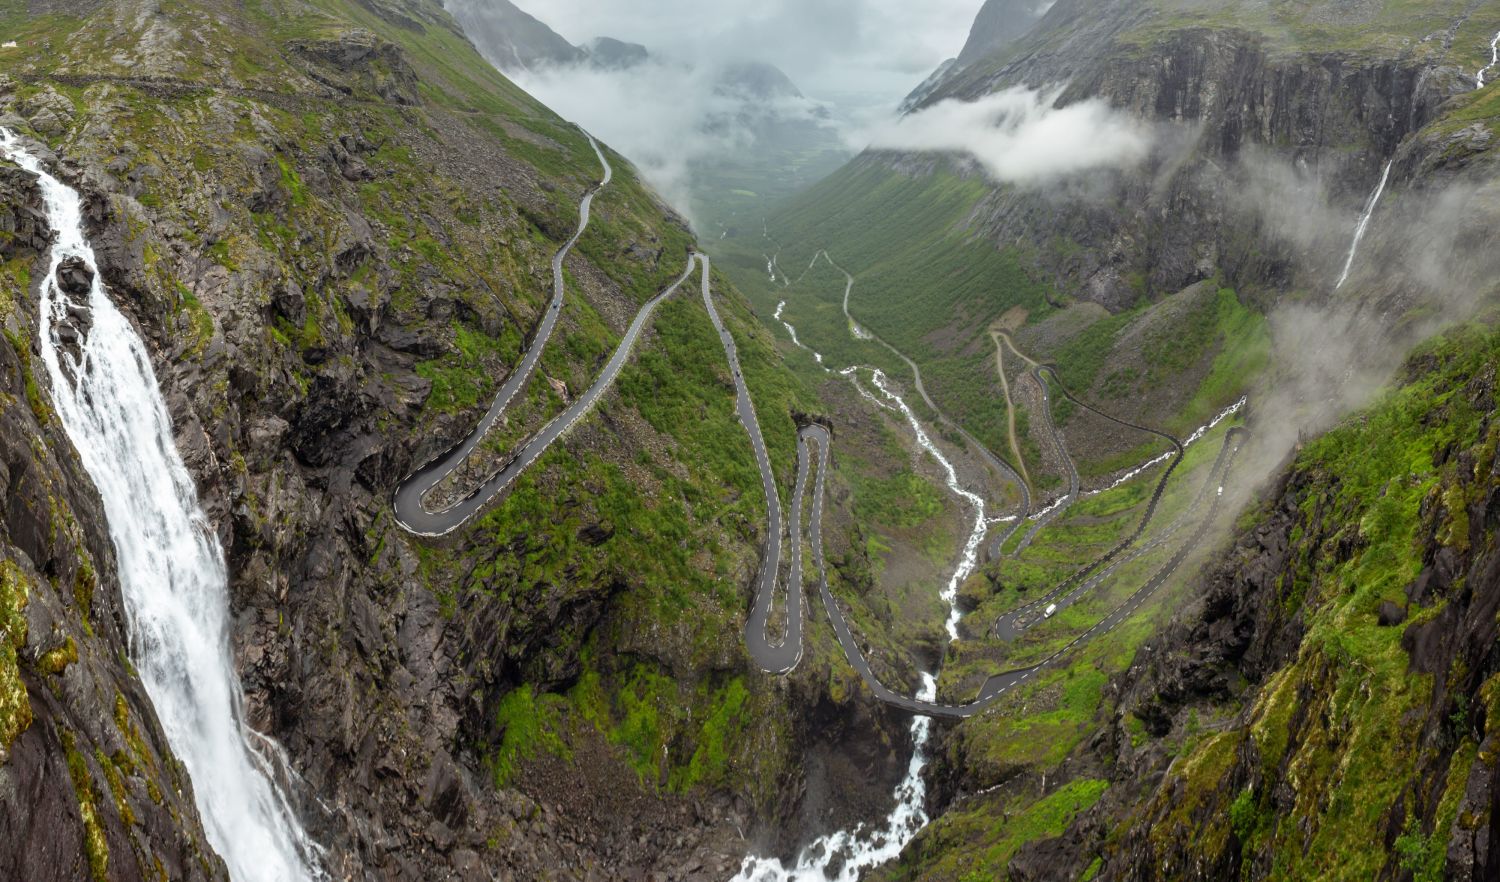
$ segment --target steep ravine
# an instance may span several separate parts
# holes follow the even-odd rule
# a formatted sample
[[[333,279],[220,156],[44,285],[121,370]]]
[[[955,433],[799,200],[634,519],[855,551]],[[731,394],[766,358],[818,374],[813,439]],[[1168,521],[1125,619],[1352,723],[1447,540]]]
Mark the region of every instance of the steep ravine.
[[[938,754],[936,795],[947,813],[883,878],[969,879],[953,867],[985,867],[983,830],[1036,823],[1034,816],[1002,817],[1000,808],[1018,793],[1043,803],[1056,795],[1057,829],[1027,835],[993,872],[1009,880],[1319,879],[1491,879],[1497,871],[1495,734],[1500,711],[1500,500],[1495,392],[1500,336],[1489,326],[1466,326],[1424,346],[1410,359],[1387,396],[1295,451],[1189,585],[1184,607],[1106,684],[1087,739],[1038,779],[1020,767],[989,791],[973,793],[959,751]],[[1093,800],[1076,803],[1079,781],[1092,782]]]
[[[1112,685],[1115,724],[1092,746],[1122,784],[1059,841],[1019,858],[1020,878],[1060,878],[1056,863],[1068,852],[1103,855],[1103,878],[1161,878],[1173,867],[1188,867],[1192,878],[1330,875],[1353,878],[1393,878],[1445,870],[1450,879],[1488,879],[1500,871],[1494,831],[1497,784],[1494,744],[1500,720],[1500,658],[1495,610],[1500,609],[1500,473],[1496,467],[1495,381],[1500,342],[1492,330],[1464,329],[1421,351],[1408,363],[1400,390],[1299,452],[1222,561],[1206,574],[1203,600]],[[1216,721],[1194,737],[1184,735],[1190,719]],[[1145,724],[1146,739],[1129,735],[1125,724],[1131,716]]]

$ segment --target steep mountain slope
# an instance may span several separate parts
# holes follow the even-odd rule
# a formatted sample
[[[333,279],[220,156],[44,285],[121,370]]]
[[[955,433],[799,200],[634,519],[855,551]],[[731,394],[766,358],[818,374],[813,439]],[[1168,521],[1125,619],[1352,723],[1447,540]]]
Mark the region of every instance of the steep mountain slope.
[[[873,814],[906,764],[907,721],[868,703],[825,633],[789,681],[754,675],[741,634],[767,517],[719,342],[699,301],[667,300],[613,394],[472,527],[443,542],[419,541],[394,524],[389,499],[398,481],[474,427],[550,299],[552,256],[577,224],[579,198],[603,173],[588,140],[486,65],[444,10],[424,0],[155,4],[120,2],[5,6],[0,118],[86,197],[89,231],[109,290],[150,345],[182,452],[229,560],[233,640],[252,726],[286,747],[293,799],[337,878],[533,878],[544,871],[732,872],[746,846],[738,833],[796,812],[829,744],[848,742],[859,764],[848,790],[829,793],[815,824],[839,823],[855,798]],[[46,246],[28,177],[9,171],[4,310],[8,332],[7,481],[3,761],[3,800],[7,829],[0,867],[23,867],[29,879],[144,876],[221,876],[123,650],[126,627],[96,501],[47,411],[46,378],[34,364],[37,258]],[[613,181],[598,192],[588,230],[566,262],[567,304],[539,372],[461,482],[484,473],[589,383],[640,305],[683,274],[693,236],[612,153]],[[808,390],[787,373],[731,285],[714,278],[719,307],[736,339],[782,485],[796,464],[794,413],[814,410]],[[45,829],[47,865],[23,864]]]
[[[1032,30],[1052,4],[1046,0],[987,0],[978,13],[967,40],[957,58],[957,66],[963,67],[1000,52]]]

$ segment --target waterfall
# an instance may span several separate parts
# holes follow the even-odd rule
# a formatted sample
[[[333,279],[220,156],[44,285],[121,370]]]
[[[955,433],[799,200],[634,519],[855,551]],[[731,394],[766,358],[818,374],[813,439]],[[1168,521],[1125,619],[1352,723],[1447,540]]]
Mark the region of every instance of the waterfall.
[[[788,333],[792,342],[798,347],[811,353],[818,365],[822,366],[824,362],[823,356],[818,352],[812,349],[801,342],[793,325],[782,318],[786,304],[785,300],[778,302],[773,318],[781,322]],[[825,367],[825,371],[830,370]]]
[[[1370,197],[1358,222],[1353,240],[1351,244],[1343,270],[1335,287],[1340,289],[1346,281],[1352,269],[1360,245],[1367,231],[1368,226],[1386,187],[1393,163],[1393,159],[1386,164],[1379,182],[1375,190]]]
[[[930,736],[931,718],[917,715],[910,725],[914,748],[906,773],[895,789],[896,805],[881,829],[868,830],[864,824],[822,836],[803,849],[793,867],[787,868],[776,858],[746,857],[739,874],[730,882],[857,882],[863,872],[895,859],[908,842],[927,824],[929,819],[924,808],[926,793],[922,772],[927,760],[926,749]],[[931,701],[936,698],[936,678],[924,672],[918,698]],[[829,867],[839,866],[835,875],[829,875]]]
[[[282,882],[327,878],[317,867],[317,849],[300,826],[285,796],[265,773],[266,761],[249,747],[228,639],[227,569],[220,545],[197,501],[194,484],[175,446],[169,416],[143,342],[103,289],[92,248],[85,238],[80,194],[49,174],[12,132],[0,128],[0,153],[37,177],[54,237],[47,275],[40,285],[39,349],[50,380],[55,411],[101,496],[118,561],[119,579],[130,632],[132,658],[176,756],[186,765],[209,841],[224,859],[235,882]],[[86,302],[72,297],[58,285],[58,269],[67,260],[81,261],[93,274]],[[78,358],[65,349],[59,331],[72,314],[86,313],[92,320]]]
[[[949,613],[945,624],[951,642],[959,639],[958,624],[962,616],[957,600],[959,589],[978,564],[978,551],[984,540],[989,527],[983,498],[965,489],[959,481],[956,469],[931,440],[905,401],[891,390],[882,371],[875,369],[872,374],[872,382],[886,397],[894,402],[913,430],[919,445],[931,455],[944,470],[949,491],[968,502],[974,513],[974,523],[958,564],[941,596],[949,605]]]
[[[1476,78],[1476,88],[1483,88],[1486,84],[1486,75],[1497,66],[1500,66],[1500,32],[1497,32],[1490,45],[1492,55],[1490,63],[1478,71]]]
[[[905,775],[893,791],[896,803],[882,827],[871,829],[864,824],[822,836],[802,849],[794,866],[787,868],[778,858],[747,857],[732,882],[857,882],[863,872],[893,860],[929,821],[924,806],[926,793],[922,773],[928,760],[926,749],[930,734],[931,718],[915,715],[910,727],[914,749]],[[941,596],[950,606],[945,624],[951,641],[958,639],[957,625],[961,616],[957,602],[957,590],[978,564],[978,551],[992,522],[986,518],[984,499],[962,487],[955,468],[931,440],[905,401],[893,391],[882,371],[871,368],[872,382],[912,427],[919,445],[943,468],[949,490],[973,507],[975,521],[959,562]],[[923,672],[918,699],[929,702],[936,698],[936,676]],[[864,397],[883,407],[891,408],[858,385],[855,367],[840,372],[851,379]]]

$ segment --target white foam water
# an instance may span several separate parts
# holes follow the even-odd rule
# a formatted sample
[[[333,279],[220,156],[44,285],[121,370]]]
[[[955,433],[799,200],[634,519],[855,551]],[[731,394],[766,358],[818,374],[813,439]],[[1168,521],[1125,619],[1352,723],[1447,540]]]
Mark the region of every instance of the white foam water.
[[[80,195],[47,172],[12,132],[0,128],[0,153],[37,178],[55,237],[46,279],[41,283],[40,350],[50,380],[55,411],[101,496],[116,553],[133,660],[174,752],[187,769],[210,844],[222,855],[235,882],[290,882],[326,878],[318,866],[318,850],[301,827],[282,792],[260,769],[266,764],[247,743],[239,682],[231,661],[228,636],[227,569],[220,545],[197,501],[195,486],[176,448],[169,416],[142,340],[110,300],[100,280],[94,253],[85,236]],[[77,258],[94,273],[87,302],[75,301],[58,286],[57,271],[65,260]],[[59,327],[71,310],[88,312],[92,321],[78,361],[60,345]]]
[[[978,552],[988,531],[984,499],[961,485],[955,468],[931,440],[906,402],[892,391],[883,372],[877,369],[872,371],[872,382],[879,391],[895,404],[911,426],[919,445],[931,455],[944,470],[948,490],[969,503],[974,512],[974,525],[959,562],[941,596],[950,605],[946,626],[951,642],[959,638],[957,626],[962,616],[956,601],[959,589],[978,564]]]
[[[895,859],[906,845],[930,821],[924,809],[926,791],[922,773],[927,761],[926,749],[930,736],[931,718],[917,715],[910,724],[914,750],[905,776],[895,789],[896,806],[880,828],[872,829],[864,825],[822,836],[804,848],[793,866],[787,867],[777,858],[746,857],[739,873],[731,882],[857,882],[863,872]],[[936,678],[924,673],[918,699],[930,701],[936,698]]]
[[[1366,233],[1370,222],[1387,185],[1393,162],[1389,161],[1385,166],[1377,187],[1369,198],[1357,224],[1354,236],[1341,274],[1334,288],[1339,289],[1347,281],[1355,261],[1359,248]]]
[[[860,383],[857,374],[858,367],[848,367],[838,372],[848,379],[860,395],[874,406],[884,410],[896,412],[896,407],[880,400],[867,390]]]
[[[928,759],[925,750],[930,735],[931,719],[917,715],[910,724],[914,748],[906,775],[893,791],[897,803],[880,828],[871,828],[864,824],[823,836],[803,848],[793,866],[788,867],[776,858],[746,856],[738,875],[730,882],[857,882],[863,872],[893,860],[929,820],[924,808],[925,784],[921,776]],[[960,618],[956,592],[978,564],[978,552],[993,521],[986,517],[984,499],[962,487],[955,468],[934,443],[907,404],[890,386],[882,370],[870,369],[872,383],[892,404],[879,401],[858,383],[858,368],[850,367],[838,372],[849,378],[861,395],[881,407],[894,410],[905,417],[921,447],[943,468],[949,490],[969,503],[975,512],[975,523],[960,560],[942,596],[951,609],[945,625],[951,640],[958,639],[957,625]],[[931,701],[936,698],[936,676],[923,672],[919,700]]]
[[[821,367],[825,363],[822,354],[802,343],[798,337],[795,327],[782,317],[787,303],[783,300],[778,303],[773,318],[781,323],[787,331],[791,340],[797,347],[807,351],[812,354],[815,360]]]
[[[1478,71],[1476,78],[1476,88],[1483,88],[1486,84],[1486,78],[1490,71],[1500,65],[1500,32],[1497,33],[1490,43],[1492,57],[1490,63]]]

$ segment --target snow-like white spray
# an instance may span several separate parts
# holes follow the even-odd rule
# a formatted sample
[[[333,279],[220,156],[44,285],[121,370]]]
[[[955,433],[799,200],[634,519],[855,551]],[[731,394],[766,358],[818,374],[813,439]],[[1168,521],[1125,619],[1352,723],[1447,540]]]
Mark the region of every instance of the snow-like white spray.
[[[1377,187],[1370,197],[1356,227],[1355,234],[1348,253],[1344,267],[1335,288],[1341,288],[1348,278],[1353,266],[1361,243],[1366,233],[1370,222],[1386,187],[1393,164],[1393,160],[1386,164]]]
[[[209,841],[224,859],[235,882],[290,882],[325,877],[317,867],[316,851],[281,791],[266,774],[267,763],[247,742],[240,688],[231,658],[228,636],[227,571],[222,549],[198,502],[195,486],[175,446],[169,415],[143,342],[110,300],[100,280],[94,253],[85,236],[80,194],[49,174],[12,132],[0,128],[0,153],[37,177],[55,239],[45,280],[41,283],[40,347],[57,415],[101,496],[116,554],[133,660],[174,752],[187,768]],[[94,275],[86,301],[73,299],[58,286],[57,270],[67,260],[80,259]],[[71,311],[85,311],[92,320],[78,360],[62,347],[58,330]]]

